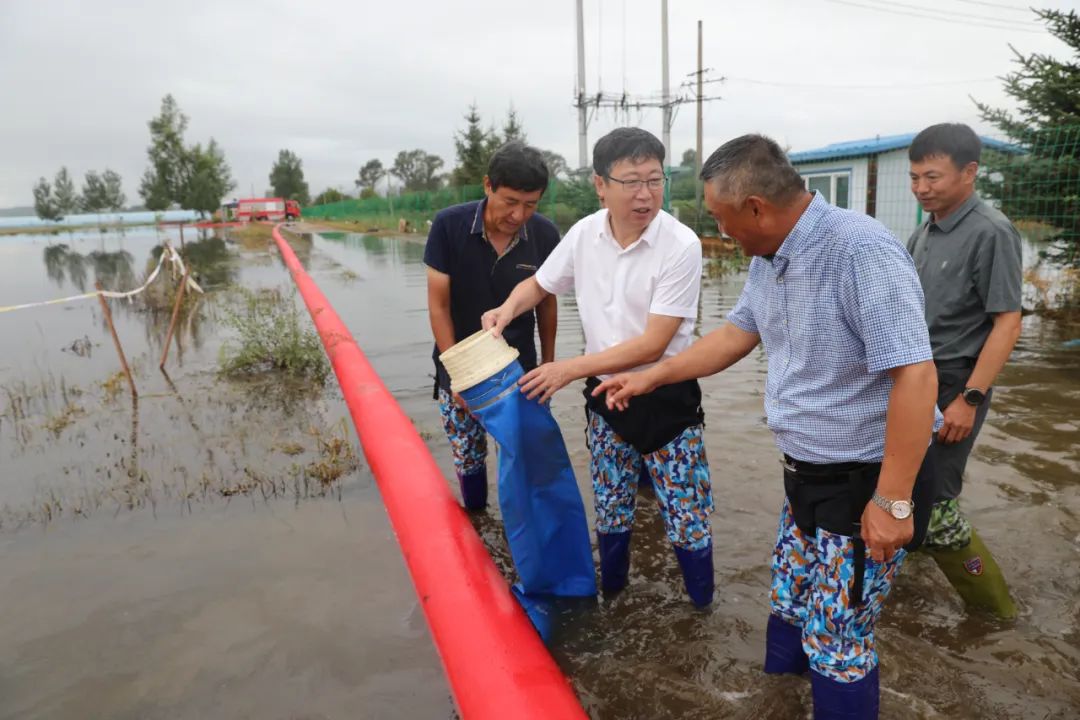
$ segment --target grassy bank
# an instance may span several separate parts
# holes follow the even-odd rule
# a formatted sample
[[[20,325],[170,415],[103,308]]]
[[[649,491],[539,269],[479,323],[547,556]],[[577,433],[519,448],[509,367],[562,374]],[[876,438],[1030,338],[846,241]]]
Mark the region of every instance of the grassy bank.
[[[410,232],[418,232],[426,234],[427,222],[430,218],[425,215],[392,216],[388,215],[379,215],[354,218],[347,217],[328,219],[313,217],[302,217],[301,221],[308,224],[338,230],[368,234],[399,234],[399,218],[403,216],[407,220]]]
[[[242,226],[225,228],[225,235],[229,240],[234,240],[242,246],[248,249],[256,249],[263,248],[273,240],[272,233],[274,225],[267,223],[249,223]]]
[[[96,230],[103,232],[108,232],[143,227],[154,226],[156,222],[145,222],[143,223],[117,224],[99,224],[95,223],[67,226],[42,226],[8,227],[0,228],[0,236],[21,235],[57,235]]]

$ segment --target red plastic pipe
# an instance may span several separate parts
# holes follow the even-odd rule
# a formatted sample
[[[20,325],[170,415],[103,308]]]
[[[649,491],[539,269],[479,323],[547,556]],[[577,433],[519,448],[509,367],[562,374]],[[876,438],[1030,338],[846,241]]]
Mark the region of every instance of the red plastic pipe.
[[[316,326],[341,387],[365,455],[377,483],[412,578],[462,720],[578,719],[587,717],[569,683],[548,652],[456,500],[421,437],[365,357],[348,330],[275,226],[272,235]]]

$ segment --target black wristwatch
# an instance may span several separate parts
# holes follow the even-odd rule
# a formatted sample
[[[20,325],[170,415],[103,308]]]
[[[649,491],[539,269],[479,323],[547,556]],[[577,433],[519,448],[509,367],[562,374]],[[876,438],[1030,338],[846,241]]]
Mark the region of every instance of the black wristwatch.
[[[977,388],[971,387],[963,389],[962,396],[966,403],[974,407],[977,407],[983,404],[986,398],[986,393]]]

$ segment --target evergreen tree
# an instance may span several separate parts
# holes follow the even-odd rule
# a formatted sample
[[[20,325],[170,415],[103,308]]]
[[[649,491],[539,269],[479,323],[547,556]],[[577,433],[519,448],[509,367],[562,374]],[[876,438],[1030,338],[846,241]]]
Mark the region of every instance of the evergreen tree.
[[[466,130],[456,133],[454,142],[458,165],[451,174],[450,183],[455,186],[472,185],[481,184],[486,173],[490,157],[501,142],[493,129],[483,130],[481,125],[482,119],[475,104],[470,106],[468,114],[464,116],[467,123]]]
[[[558,200],[560,204],[565,204],[571,208],[575,218],[584,217],[600,209],[599,199],[591,175],[581,173],[572,176],[570,180],[560,184],[558,192]]]
[[[493,125],[487,130],[484,148],[483,169],[479,182],[482,183],[492,156],[501,146],[504,141]]]
[[[88,213],[99,213],[108,207],[108,192],[103,178],[95,171],[88,171],[85,175],[85,180],[82,189],[82,209]]]
[[[103,199],[104,203],[103,208],[113,212],[116,212],[122,209],[126,201],[126,197],[122,189],[122,179],[120,175],[111,169],[106,169],[102,176],[102,182],[104,186]]]
[[[33,187],[34,204],[36,215],[41,219],[47,221],[57,221],[63,218],[58,208],[56,200],[49,182],[43,176]]]
[[[995,201],[1010,219],[1041,223],[1055,229],[1054,254],[1058,260],[1080,266],[1080,18],[1075,11],[1035,10],[1036,15],[1045,22],[1050,33],[1070,48],[1072,57],[1067,61],[1036,53],[1025,55],[1012,48],[1018,69],[1004,77],[1004,90],[1019,103],[1015,113],[975,101],[983,120],[992,124],[1008,137],[1023,153],[984,150],[978,189],[983,196]]]
[[[275,196],[298,201],[303,207],[310,204],[309,188],[304,178],[301,159],[294,153],[286,149],[282,149],[271,171],[269,178]]]
[[[62,216],[66,216],[77,213],[81,204],[81,201],[66,167],[62,167],[56,174],[53,185],[57,210]]]
[[[508,112],[506,123],[503,128],[502,139],[502,143],[516,141],[527,142],[527,137],[522,126],[519,121],[516,111],[512,105]]]

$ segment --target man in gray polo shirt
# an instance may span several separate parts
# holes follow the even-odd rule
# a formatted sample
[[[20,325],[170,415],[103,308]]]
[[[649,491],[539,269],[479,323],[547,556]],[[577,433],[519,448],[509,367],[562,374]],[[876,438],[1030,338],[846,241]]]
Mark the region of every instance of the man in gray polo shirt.
[[[912,191],[929,216],[907,241],[924,289],[927,323],[938,376],[938,404],[945,421],[926,456],[924,471],[935,475],[940,487],[924,545],[968,605],[985,609],[1005,618],[1015,617],[1016,610],[999,567],[958,506],[966,463],[989,408],[993,384],[1019,337],[1021,322],[1021,245],[1019,233],[1002,213],[980,200],[974,191],[982,142],[970,127],[962,124],[938,124],[921,131],[909,149]]]

